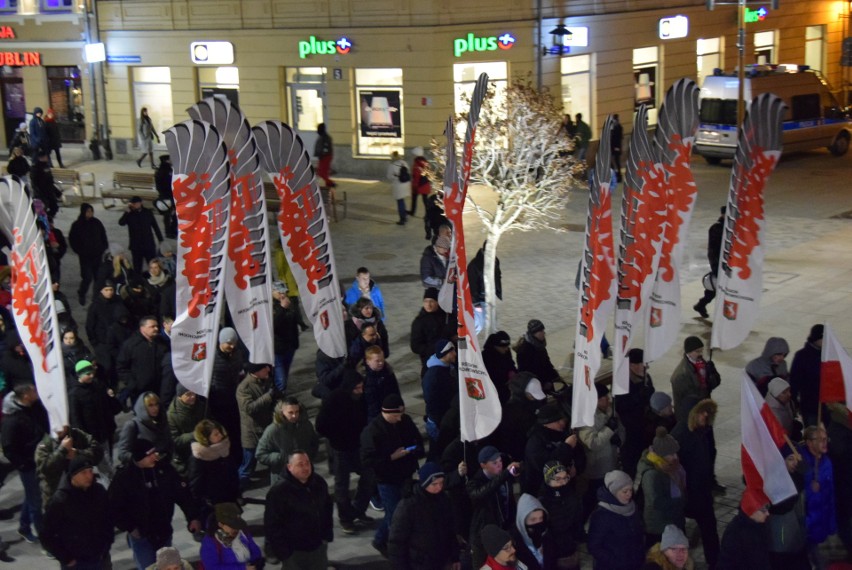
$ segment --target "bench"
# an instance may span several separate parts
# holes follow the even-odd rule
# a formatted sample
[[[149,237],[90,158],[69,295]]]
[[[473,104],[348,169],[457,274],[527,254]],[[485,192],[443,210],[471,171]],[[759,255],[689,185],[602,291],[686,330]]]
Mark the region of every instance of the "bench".
[[[104,208],[108,209],[115,206],[117,201],[124,203],[129,201],[133,196],[140,196],[143,200],[147,200],[152,202],[158,199],[158,194],[155,188],[154,172],[115,172],[113,176],[113,183],[112,188],[106,188],[101,185],[101,196],[104,204]],[[111,205],[107,205],[106,199],[112,199]]]
[[[326,209],[328,220],[338,222],[337,207],[340,203],[343,207],[343,214],[342,218],[345,219],[347,215],[348,198],[346,192],[330,192],[325,188],[321,188],[321,192]],[[276,191],[274,185],[271,181],[264,181],[264,191],[267,207],[267,211],[273,214],[277,212],[280,208],[280,201]],[[342,199],[337,196],[342,193]]]
[[[63,192],[63,203],[67,203],[69,199],[68,189],[75,195],[85,199],[87,186],[91,188],[91,197],[94,198],[96,191],[96,183],[94,173],[88,172],[79,172],[73,169],[61,168],[52,168],[51,170],[55,183]]]

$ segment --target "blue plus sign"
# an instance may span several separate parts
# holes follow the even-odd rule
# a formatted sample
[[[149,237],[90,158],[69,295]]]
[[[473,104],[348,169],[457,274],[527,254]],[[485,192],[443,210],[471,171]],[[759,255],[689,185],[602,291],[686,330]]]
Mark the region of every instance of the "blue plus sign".
[[[346,50],[352,47],[352,43],[345,37],[341,37],[337,42],[337,44],[341,49]]]
[[[502,35],[497,39],[504,45],[510,45],[514,43],[516,41],[514,37],[508,33],[506,33]]]

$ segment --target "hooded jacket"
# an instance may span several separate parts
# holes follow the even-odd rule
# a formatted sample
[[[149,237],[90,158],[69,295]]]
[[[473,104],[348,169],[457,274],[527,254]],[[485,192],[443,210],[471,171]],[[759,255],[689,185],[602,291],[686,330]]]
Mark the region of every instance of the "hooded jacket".
[[[435,343],[440,339],[444,338],[448,339],[457,333],[457,326],[456,321],[440,308],[431,313],[422,308],[412,322],[410,345],[411,351],[420,356],[421,361],[424,365],[430,356],[434,354]]]
[[[773,378],[778,377],[787,380],[789,377],[786,361],[782,361],[776,364],[771,361],[774,354],[783,354],[785,355],[789,353],[789,345],[785,339],[778,337],[772,337],[767,340],[761,356],[749,362],[745,369],[749,376],[758,388],[762,396],[766,396],[768,384]]]
[[[247,449],[256,449],[260,438],[266,427],[272,423],[274,406],[273,393],[273,378],[261,379],[248,372],[236,389],[236,399],[239,407],[240,419],[241,445]]]
[[[93,210],[93,206],[88,203],[82,203],[80,207],[80,213],[78,217],[71,225],[68,238],[70,247],[83,261],[94,264],[99,263],[109,244],[105,228],[102,222],[94,217],[87,219],[85,215],[88,210]]]
[[[277,408],[273,414],[273,423],[266,427],[257,445],[256,456],[258,462],[269,467],[272,484],[276,482],[285,468],[289,454],[296,450],[302,450],[307,453],[312,462],[316,461],[319,444],[319,437],[309,419],[307,409],[301,404],[298,422],[292,423],[286,419]]]
[[[167,421],[171,437],[174,444],[174,454],[172,463],[179,475],[183,477],[187,476],[189,467],[189,459],[191,452],[191,445],[195,438],[195,429],[197,425],[205,416],[205,406],[203,402],[197,400],[194,406],[185,405],[179,398],[174,398],[170,403],[167,413]]]
[[[39,536],[42,546],[49,552],[64,566],[75,560],[79,562],[95,562],[103,559],[110,549],[114,536],[107,491],[95,481],[87,490],[72,486],[66,474],[62,476],[58,490],[46,507],[42,527]]]
[[[231,458],[232,451],[231,440],[223,427],[219,426],[220,431],[225,438],[217,444],[211,444],[204,435],[201,429],[196,429],[194,436],[196,440],[191,443],[191,454],[189,460],[189,486],[194,499],[200,504],[205,504],[209,506],[224,502],[236,502],[240,494],[238,473]]]
[[[819,397],[821,366],[821,348],[807,341],[802,348],[795,353],[790,370],[790,381],[793,398],[799,402],[801,411],[805,416],[816,417],[819,406]]]
[[[143,439],[153,443],[161,458],[160,462],[167,462],[171,457],[174,445],[170,433],[165,411],[161,405],[157,417],[150,417],[143,399],[153,392],[145,392],[138,397],[134,405],[134,418],[123,425],[117,446],[117,459],[123,463],[132,463],[132,457],[131,452],[133,444],[137,439]]]
[[[530,570],[555,570],[557,560],[555,538],[549,531],[547,525],[549,515],[539,500],[531,495],[523,493],[518,501],[515,523],[511,531],[518,561],[522,563]],[[536,546],[526,527],[525,520],[535,510],[543,510],[545,517],[543,523],[545,527],[540,544]]]
[[[639,570],[644,562],[644,535],[640,515],[633,502],[624,505],[603,485],[596,493],[600,504],[590,517],[588,536],[588,550],[595,562],[594,570]],[[634,505],[634,509],[629,509],[629,505]],[[623,509],[624,513],[614,512]]]
[[[689,413],[687,421],[677,423],[671,435],[678,441],[680,448],[679,455],[680,461],[686,473],[686,478],[689,491],[686,498],[686,512],[698,512],[712,506],[713,470],[713,445],[711,439],[710,427],[714,421],[717,411],[717,404],[708,398],[694,405]],[[704,412],[709,412],[708,425],[704,427],[698,427],[698,415]]]
[[[35,452],[37,447],[49,429],[47,412],[40,401],[36,401],[30,406],[24,406],[16,396],[14,392],[10,392],[3,398],[2,409],[2,422],[0,422],[0,442],[2,442],[3,453],[15,469],[22,471],[32,470],[36,469]]]
[[[602,479],[606,473],[618,468],[618,447],[611,442],[613,436],[617,434],[623,443],[626,436],[624,426],[619,422],[615,431],[606,425],[613,414],[612,410],[604,412],[596,408],[594,418],[594,425],[580,429],[579,438],[586,450],[586,467],[584,474],[591,479]]]

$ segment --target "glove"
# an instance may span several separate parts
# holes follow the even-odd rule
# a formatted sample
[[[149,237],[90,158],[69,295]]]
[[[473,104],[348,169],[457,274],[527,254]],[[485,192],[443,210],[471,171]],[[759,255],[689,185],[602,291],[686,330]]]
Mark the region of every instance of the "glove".
[[[616,432],[610,439],[610,444],[615,446],[617,447],[621,447],[622,445],[622,441],[619,435]]]
[[[606,427],[607,427],[614,431],[618,429],[619,423],[618,418],[614,415],[613,415],[607,420]]]

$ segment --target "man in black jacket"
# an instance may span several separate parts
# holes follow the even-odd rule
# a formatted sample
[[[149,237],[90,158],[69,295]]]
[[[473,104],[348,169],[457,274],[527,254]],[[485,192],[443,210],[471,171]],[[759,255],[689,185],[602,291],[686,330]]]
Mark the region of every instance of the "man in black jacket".
[[[314,472],[310,459],[305,451],[295,450],[288,458],[287,468],[280,480],[271,487],[267,494],[264,515],[264,525],[267,549],[282,562],[282,569],[303,570],[325,570],[328,564],[327,555],[328,542],[333,541],[333,506],[326,482]]]
[[[238,467],[242,460],[241,429],[239,407],[235,396],[237,387],[245,375],[244,366],[246,361],[236,330],[230,327],[223,327],[219,332],[217,349],[215,353],[213,370],[208,398],[208,404],[209,417],[221,423],[227,432],[231,445],[229,456]]]
[[[143,207],[142,200],[140,196],[133,196],[126,211],[119,220],[119,225],[128,227],[129,247],[132,254],[134,270],[137,274],[142,274],[148,262],[157,257],[157,249],[152,232],[156,236],[158,244],[164,240],[158,224],[151,210]]]
[[[386,553],[390,525],[395,510],[402,497],[403,488],[418,468],[418,459],[425,455],[422,436],[410,417],[404,413],[405,407],[401,396],[397,394],[390,394],[383,400],[381,414],[368,424],[361,435],[361,461],[364,466],[374,471],[380,497],[385,509],[384,518],[376,531],[372,545],[382,553]]]
[[[524,459],[524,476],[522,480],[522,491],[535,497],[539,495],[544,482],[543,471],[545,465],[548,461],[557,460],[568,469],[572,478],[582,471],[585,464],[585,456],[582,445],[578,446],[578,436],[567,430],[567,419],[559,403],[550,403],[539,409],[536,415],[537,424],[528,433]]]
[[[706,307],[716,297],[716,278],[718,274],[721,252],[725,218],[726,212],[726,206],[722,206],[720,210],[721,214],[717,221],[709,227],[708,234],[707,257],[710,264],[710,274],[709,283],[705,284],[705,291],[703,297],[692,307],[703,318],[709,317]]]
[[[410,350],[421,358],[421,378],[425,375],[427,361],[434,353],[435,342],[443,338],[454,340],[457,336],[457,321],[441,309],[438,303],[438,290],[434,288],[427,288],[424,293],[422,308],[411,324]]]
[[[94,217],[94,209],[90,203],[82,203],[80,207],[80,216],[72,223],[69,234],[69,243],[72,250],[79,256],[81,282],[78,289],[78,299],[81,306],[85,305],[87,292],[97,273],[104,253],[108,247],[108,240],[104,225],[101,221]]]
[[[147,316],[140,319],[138,331],[125,341],[120,349],[116,364],[119,380],[129,391],[131,401],[135,402],[142,393],[149,391],[159,394],[162,386],[162,369],[161,365],[163,357],[168,351],[160,336],[156,316]]]
[[[521,474],[520,463],[514,461],[504,469],[502,454],[495,446],[486,446],[480,451],[478,458],[480,467],[466,485],[467,492],[471,500],[473,511],[470,533],[470,543],[472,548],[473,568],[480,568],[487,558],[480,534],[481,530],[489,524],[494,524],[507,531],[514,527],[516,506],[513,491],[514,480]]]
[[[41,534],[42,546],[59,561],[63,568],[73,567],[80,570],[102,569],[106,560],[114,537],[112,522],[110,516],[107,491],[95,482],[92,462],[81,456],[72,460],[66,473],[62,478],[58,489],[45,510],[43,530]]]

